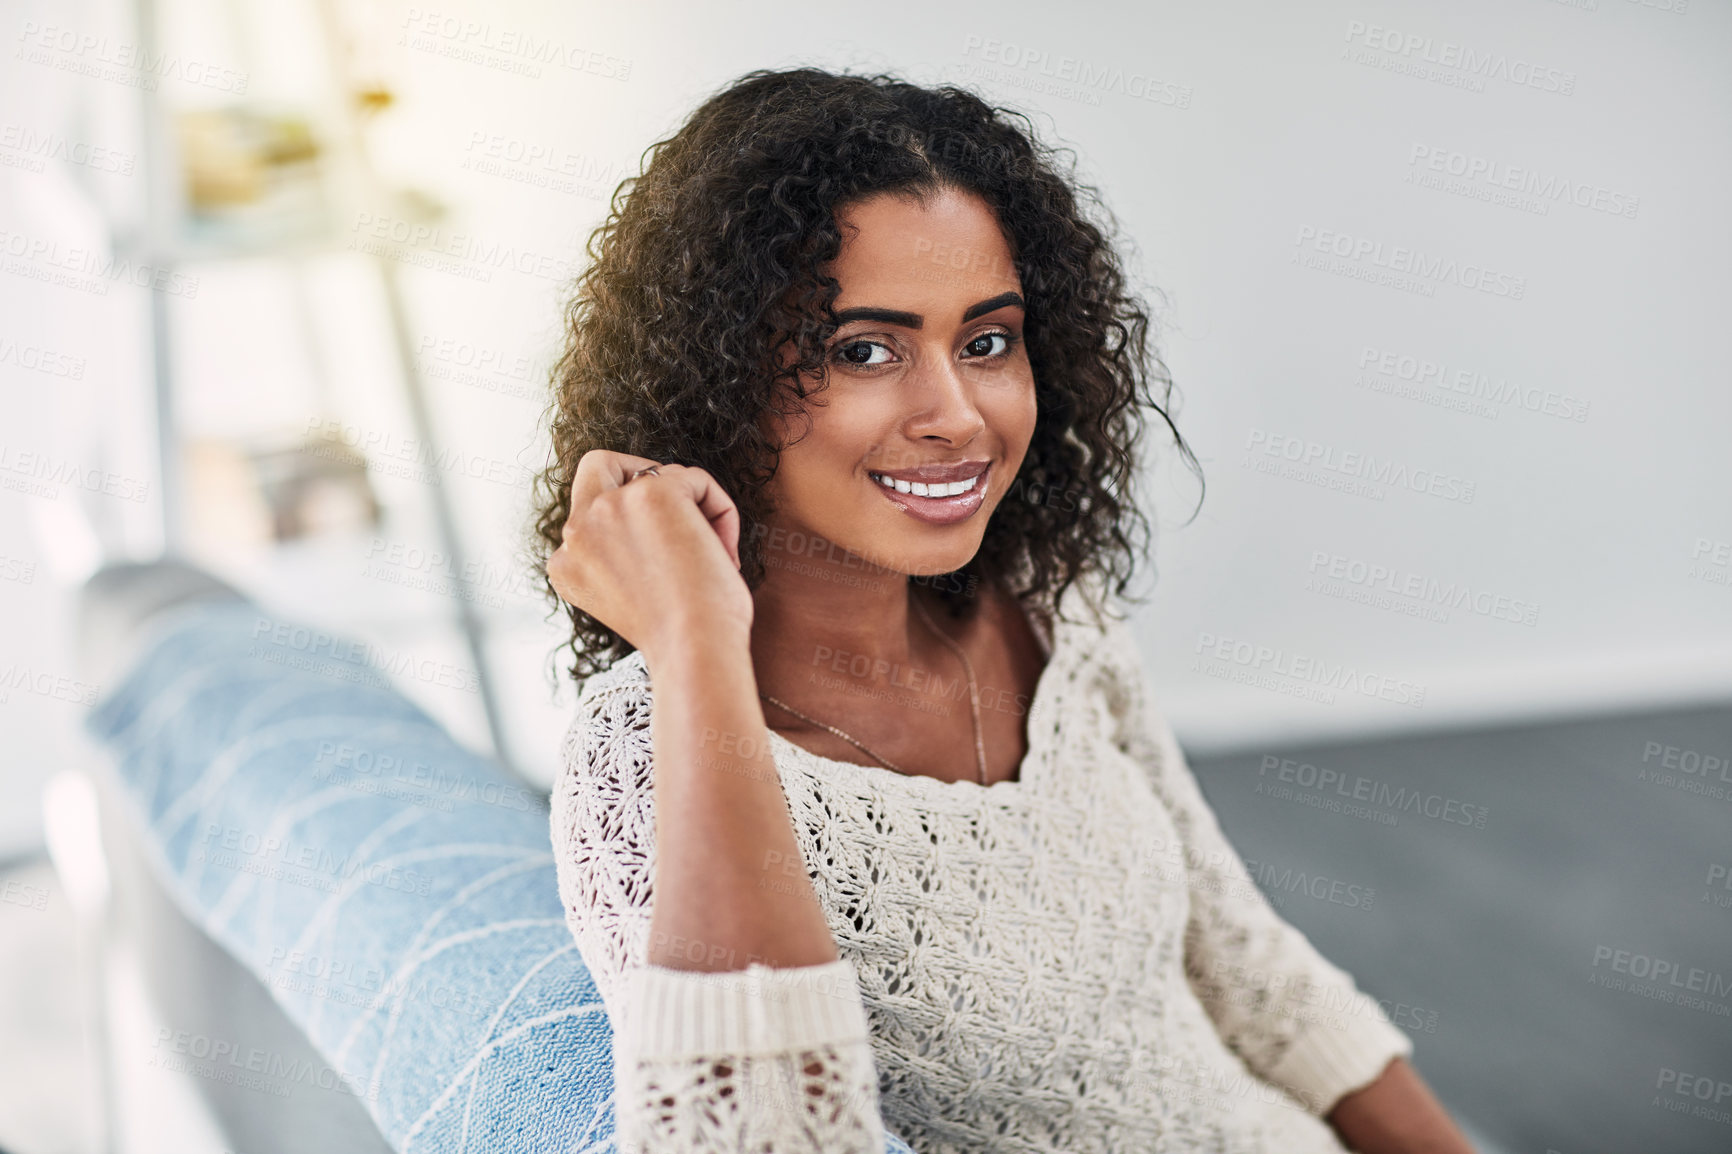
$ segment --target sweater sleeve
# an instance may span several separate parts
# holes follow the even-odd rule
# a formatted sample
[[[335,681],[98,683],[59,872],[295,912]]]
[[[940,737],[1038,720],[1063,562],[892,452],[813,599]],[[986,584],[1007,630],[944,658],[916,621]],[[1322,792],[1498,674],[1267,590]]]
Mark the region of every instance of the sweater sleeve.
[[[856,973],[847,959],[806,967],[772,968],[756,963],[728,972],[689,971],[647,964],[655,850],[648,683],[604,675],[586,688],[562,751],[563,766],[550,800],[552,845],[566,921],[598,988],[613,1028],[616,1144],[622,1154],[714,1151],[882,1153],[886,1149],[867,1023]]]
[[[1109,647],[1118,668],[1113,712],[1121,720],[1120,741],[1145,769],[1154,792],[1169,811],[1182,845],[1167,848],[1164,859],[1183,871],[1191,908],[1185,934],[1186,977],[1226,1045],[1258,1076],[1284,1089],[1313,1115],[1324,1116],[1341,1097],[1374,1081],[1394,1058],[1412,1055],[1412,1040],[1391,1023],[1377,1002],[1358,989],[1351,975],[1323,957],[1301,931],[1281,918],[1257,887],[1239,854],[1226,838],[1147,683],[1139,653],[1124,623],[1115,621],[1107,627]]]

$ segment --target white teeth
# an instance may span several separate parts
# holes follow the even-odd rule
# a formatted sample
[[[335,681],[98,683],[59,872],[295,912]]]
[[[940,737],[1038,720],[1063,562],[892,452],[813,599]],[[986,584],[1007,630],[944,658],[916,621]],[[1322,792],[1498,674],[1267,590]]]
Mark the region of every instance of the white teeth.
[[[924,483],[893,479],[874,473],[872,477],[887,488],[892,488],[899,492],[932,498],[941,498],[959,495],[972,489],[979,479],[980,475],[965,480],[947,483]]]

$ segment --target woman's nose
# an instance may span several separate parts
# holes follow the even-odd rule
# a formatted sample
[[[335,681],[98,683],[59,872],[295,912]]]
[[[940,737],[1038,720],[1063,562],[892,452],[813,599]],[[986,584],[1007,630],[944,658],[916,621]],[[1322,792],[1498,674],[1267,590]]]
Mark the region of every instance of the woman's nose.
[[[954,362],[947,359],[915,375],[912,402],[916,411],[910,420],[908,432],[913,436],[939,436],[955,443],[966,443],[983,429],[986,423],[975,394],[977,386],[962,373]]]

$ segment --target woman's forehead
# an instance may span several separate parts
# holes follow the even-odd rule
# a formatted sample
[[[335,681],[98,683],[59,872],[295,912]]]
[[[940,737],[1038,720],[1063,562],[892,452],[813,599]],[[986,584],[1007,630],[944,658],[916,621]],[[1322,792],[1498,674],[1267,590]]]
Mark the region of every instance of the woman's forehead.
[[[919,201],[886,194],[858,204],[838,215],[844,234],[843,249],[828,270],[843,286],[835,308],[860,307],[892,308],[941,317],[958,316],[971,304],[1020,288],[1021,282],[1009,244],[995,215],[983,200],[973,194],[950,191]]]
[[[841,256],[902,258],[931,252],[940,245],[965,245],[987,254],[1008,253],[1010,248],[996,214],[981,196],[964,190],[946,188],[919,198],[906,194],[884,193],[858,201],[836,211],[843,239]]]

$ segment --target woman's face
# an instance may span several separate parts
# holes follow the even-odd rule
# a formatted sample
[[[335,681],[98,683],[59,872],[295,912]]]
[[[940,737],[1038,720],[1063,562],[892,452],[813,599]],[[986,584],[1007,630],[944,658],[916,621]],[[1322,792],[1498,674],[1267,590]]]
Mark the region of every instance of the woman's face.
[[[890,571],[926,576],[958,570],[977,553],[991,514],[1012,485],[1037,423],[1034,381],[1022,335],[1025,308],[1010,248],[989,206],[973,193],[945,190],[922,203],[892,194],[875,195],[837,214],[844,242],[828,271],[842,286],[834,307],[842,324],[826,348],[829,385],[807,402],[805,417],[768,419],[783,450],[772,490],[777,509],[769,525],[826,541],[824,552],[807,552],[810,562],[847,550]],[[912,491],[922,475],[932,479],[926,497]],[[900,481],[907,492],[885,486],[883,476]]]

